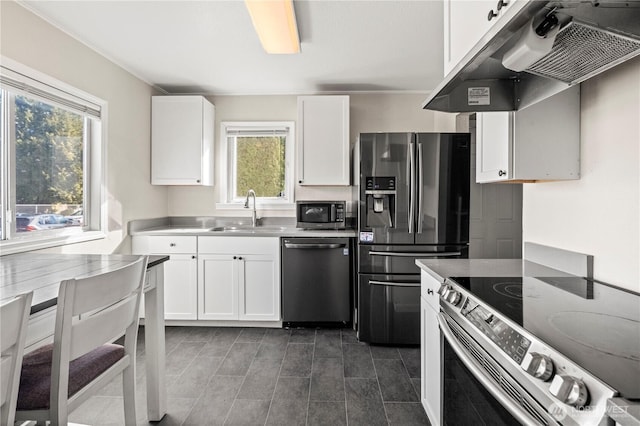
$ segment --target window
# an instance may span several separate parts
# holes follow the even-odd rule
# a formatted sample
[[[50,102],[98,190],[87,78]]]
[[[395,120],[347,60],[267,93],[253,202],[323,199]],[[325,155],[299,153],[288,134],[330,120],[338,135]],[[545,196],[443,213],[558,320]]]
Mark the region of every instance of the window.
[[[102,231],[102,195],[100,189],[102,181],[102,137],[101,132],[104,103],[65,85],[18,64],[11,64],[6,67],[3,62],[0,75],[0,132],[2,176],[1,191],[1,231],[3,252],[32,248],[39,248],[77,241],[79,235],[86,234],[84,240],[93,231]]]
[[[238,207],[243,204],[250,189],[255,190],[257,203],[264,208],[282,208],[293,203],[293,193],[291,157],[292,158],[294,126],[292,122],[227,122],[222,124],[223,150],[225,144],[227,158],[225,174],[223,170],[223,180],[227,180],[222,186],[222,203],[229,207]]]

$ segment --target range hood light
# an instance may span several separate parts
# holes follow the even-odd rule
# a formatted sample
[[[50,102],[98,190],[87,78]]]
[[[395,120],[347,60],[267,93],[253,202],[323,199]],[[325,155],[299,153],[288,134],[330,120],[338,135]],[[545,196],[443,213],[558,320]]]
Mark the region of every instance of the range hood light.
[[[524,71],[548,54],[552,50],[555,38],[560,29],[557,18],[551,13],[541,24],[534,26],[534,19],[530,20],[528,25],[523,30],[522,34],[514,46],[505,53],[502,59],[503,66],[508,69],[519,72]]]
[[[270,54],[294,54],[300,52],[300,46],[298,32],[293,4],[293,0],[245,0],[245,4],[249,12],[254,27],[265,51]]]

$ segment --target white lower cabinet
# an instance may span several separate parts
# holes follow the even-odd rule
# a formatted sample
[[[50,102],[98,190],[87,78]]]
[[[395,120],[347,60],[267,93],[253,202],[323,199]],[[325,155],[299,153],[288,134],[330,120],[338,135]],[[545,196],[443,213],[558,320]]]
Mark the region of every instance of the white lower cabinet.
[[[441,365],[442,351],[442,339],[437,319],[438,313],[438,300],[437,291],[440,286],[440,282],[422,271],[421,294],[421,386],[420,399],[431,424],[439,426],[442,422],[441,413],[442,401],[441,397],[442,391],[442,369]]]
[[[179,236],[175,237],[161,236],[133,236],[132,241],[132,253],[148,255],[169,255],[170,259],[164,263],[164,280],[165,320],[197,320],[197,264],[197,236]]]
[[[280,321],[280,270],[279,237],[267,237],[253,238],[249,237],[143,236],[133,236],[132,241],[132,253],[137,254],[150,254],[169,255],[171,259],[164,264],[165,320],[224,320],[257,321]]]
[[[200,319],[223,320],[238,320],[238,293],[237,288],[238,276],[238,263],[237,256],[233,256],[228,254],[200,254],[198,262],[198,276],[199,274],[198,286],[200,291],[201,297],[198,303],[198,315]]]
[[[165,319],[172,320],[193,320],[197,319],[196,305],[197,301],[197,260],[195,255],[170,255],[170,260],[165,263],[164,270],[165,287],[164,291],[165,305]]]
[[[279,238],[221,237],[199,237],[198,288],[200,296],[198,300],[198,318],[210,320],[280,321],[280,278],[279,255]]]

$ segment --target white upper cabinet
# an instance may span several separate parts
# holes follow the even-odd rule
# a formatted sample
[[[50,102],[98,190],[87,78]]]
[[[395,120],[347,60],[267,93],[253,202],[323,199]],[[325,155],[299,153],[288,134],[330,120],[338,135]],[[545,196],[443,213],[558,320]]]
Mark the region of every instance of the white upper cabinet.
[[[214,167],[213,149],[214,131],[214,106],[202,96],[152,96],[152,171],[151,183],[155,185],[213,185]]]
[[[514,139],[513,134],[513,125],[515,114],[514,112],[485,112],[487,113],[476,113],[476,142],[477,146],[476,163],[476,182],[490,182],[509,179],[509,172],[512,172],[512,148]]]
[[[350,178],[349,167],[350,163],[349,152],[349,96],[300,96],[298,100],[298,181],[299,185],[325,185],[346,186],[350,185]]]
[[[517,10],[522,8],[529,0],[444,0],[444,75],[448,74],[460,61],[482,38],[497,22],[503,23],[503,18],[513,16]]]
[[[476,113],[476,181],[480,183],[506,181],[568,180],[580,178],[580,87],[576,86],[518,112],[488,112]]]

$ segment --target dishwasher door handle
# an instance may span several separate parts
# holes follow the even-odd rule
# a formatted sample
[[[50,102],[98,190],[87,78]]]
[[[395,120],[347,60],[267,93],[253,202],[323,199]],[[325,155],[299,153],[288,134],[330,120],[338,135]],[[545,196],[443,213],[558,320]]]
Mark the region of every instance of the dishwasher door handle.
[[[421,285],[420,283],[410,282],[403,282],[385,281],[369,280],[369,285],[377,285],[395,287],[420,287]]]
[[[289,243],[285,242],[285,248],[294,249],[328,249],[345,248],[347,244],[334,243],[326,244],[316,243],[318,244],[310,243]]]
[[[371,256],[376,256],[399,257],[449,257],[460,256],[462,252],[456,251],[458,252],[400,252],[370,251],[369,254]]]

